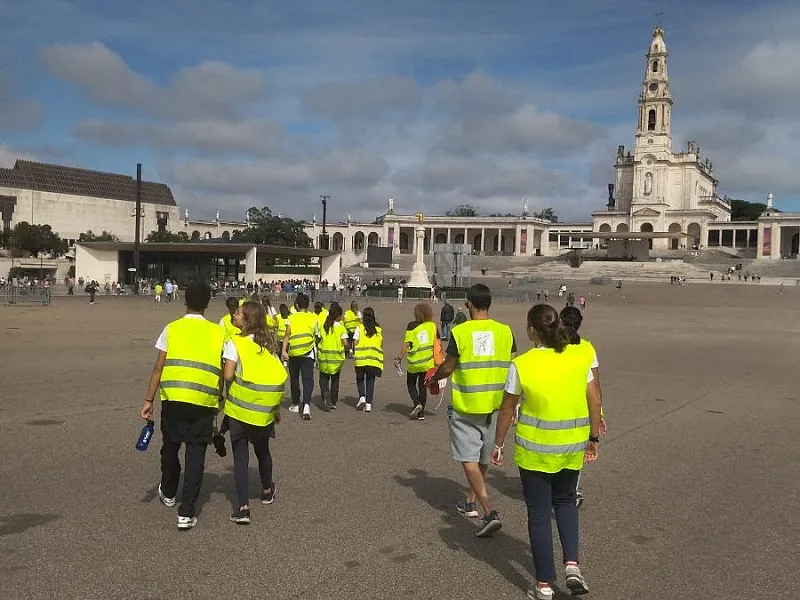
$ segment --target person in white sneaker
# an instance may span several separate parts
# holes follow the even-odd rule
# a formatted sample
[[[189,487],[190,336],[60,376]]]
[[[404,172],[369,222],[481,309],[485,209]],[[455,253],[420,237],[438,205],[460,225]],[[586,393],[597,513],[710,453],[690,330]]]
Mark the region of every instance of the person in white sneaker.
[[[492,460],[493,464],[502,465],[506,434],[511,425],[517,404],[522,400],[516,429],[514,458],[519,470],[527,511],[529,536],[533,558],[535,582],[527,597],[534,600],[550,600],[553,596],[552,586],[556,579],[553,551],[551,514],[555,513],[566,572],[566,584],[573,594],[584,594],[589,591],[578,565],[579,534],[576,495],[577,478],[584,463],[594,461],[598,453],[601,402],[591,369],[592,355],[569,343],[568,333],[554,308],[545,304],[536,304],[529,312],[527,318],[527,334],[535,347],[513,360],[509,369],[497,425]]]
[[[375,313],[372,308],[368,307],[363,310],[363,322],[359,324],[354,334],[354,362],[357,388],[359,396],[356,409],[371,413],[373,404],[375,382],[377,378],[381,377],[384,363],[382,330],[376,320]]]

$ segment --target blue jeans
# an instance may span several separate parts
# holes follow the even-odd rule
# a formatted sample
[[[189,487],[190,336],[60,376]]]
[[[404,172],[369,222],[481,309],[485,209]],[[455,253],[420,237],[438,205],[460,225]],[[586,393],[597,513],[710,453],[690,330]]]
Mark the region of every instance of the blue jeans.
[[[449,339],[450,332],[452,324],[452,321],[441,321],[441,339]]]
[[[519,469],[528,516],[528,529],[534,565],[534,574],[536,581],[552,583],[556,582],[551,522],[551,513],[555,512],[556,523],[563,551],[563,561],[578,561],[579,547],[578,512],[576,504],[576,488],[579,471],[565,469],[555,474]]]
[[[314,387],[314,359],[309,357],[289,357],[288,365],[290,384],[291,400],[293,405],[300,405],[300,384],[302,379],[302,405],[311,404],[311,398]]]

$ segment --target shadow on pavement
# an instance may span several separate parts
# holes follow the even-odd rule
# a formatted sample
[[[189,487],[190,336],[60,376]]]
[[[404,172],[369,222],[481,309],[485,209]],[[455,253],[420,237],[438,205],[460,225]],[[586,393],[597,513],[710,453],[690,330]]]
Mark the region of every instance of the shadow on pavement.
[[[469,520],[456,513],[455,503],[467,493],[465,487],[447,478],[431,476],[423,470],[413,469],[408,471],[410,478],[398,475],[394,478],[399,484],[411,488],[419,498],[443,513],[441,517],[443,525],[438,532],[443,542],[452,550],[465,552],[474,559],[484,562],[498,572],[511,584],[522,590],[527,590],[531,582],[531,561],[529,545],[501,532],[490,539],[475,538],[476,521]]]
[[[383,412],[389,412],[398,414],[407,418],[413,407],[409,405],[405,404],[397,403],[388,403],[383,406]]]
[[[501,494],[515,500],[524,501],[520,480],[515,470],[514,475],[510,475],[505,471],[497,467],[490,467],[487,473],[486,483],[491,486]]]

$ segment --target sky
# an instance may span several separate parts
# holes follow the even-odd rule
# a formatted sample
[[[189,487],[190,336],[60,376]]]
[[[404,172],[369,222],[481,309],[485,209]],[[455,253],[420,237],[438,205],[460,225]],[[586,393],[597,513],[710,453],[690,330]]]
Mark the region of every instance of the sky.
[[[551,206],[562,220],[589,222],[591,211],[604,208],[617,145],[632,146],[646,53],[657,18],[665,30],[673,107],[673,148],[681,150],[693,139],[714,165],[720,194],[760,202],[772,191],[777,209],[800,212],[800,110],[800,2],[721,0],[686,2],[568,0],[544,3],[521,0],[305,0],[299,3],[270,0],[142,0],[135,4],[113,0],[32,0],[0,4],[0,166],[11,166],[17,157],[134,175],[139,161],[147,180],[166,182],[192,218],[243,219],[248,206],[258,206],[298,219],[321,218],[320,194],[328,195],[328,221],[371,220],[384,213],[390,196],[398,214],[440,214],[461,204],[474,205],[482,214],[519,212],[526,198],[532,212]]]

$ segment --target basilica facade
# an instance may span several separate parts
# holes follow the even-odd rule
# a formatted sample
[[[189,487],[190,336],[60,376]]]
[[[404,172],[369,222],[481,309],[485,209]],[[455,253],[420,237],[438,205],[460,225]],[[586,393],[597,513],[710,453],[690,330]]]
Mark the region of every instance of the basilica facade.
[[[669,85],[668,56],[663,29],[656,27],[646,57],[644,78],[638,101],[638,116],[633,150],[626,150],[624,146],[618,147],[615,163],[615,182],[609,185],[609,197],[606,210],[592,213],[594,231],[606,233],[615,232],[642,232],[660,234],[676,234],[654,239],[654,247],[679,249],[703,246],[708,238],[708,224],[730,221],[730,204],[717,195],[717,182],[711,161],[703,157],[699,145],[692,141],[681,152],[673,149],[672,126],[673,100]]]

